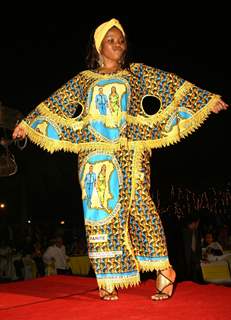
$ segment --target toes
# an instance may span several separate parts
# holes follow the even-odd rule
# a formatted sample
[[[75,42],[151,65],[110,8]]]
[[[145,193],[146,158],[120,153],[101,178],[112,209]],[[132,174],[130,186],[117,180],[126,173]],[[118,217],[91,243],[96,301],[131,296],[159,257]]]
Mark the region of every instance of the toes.
[[[151,299],[156,301],[165,300],[169,298],[167,295],[160,294],[156,294],[152,296],[151,295]]]

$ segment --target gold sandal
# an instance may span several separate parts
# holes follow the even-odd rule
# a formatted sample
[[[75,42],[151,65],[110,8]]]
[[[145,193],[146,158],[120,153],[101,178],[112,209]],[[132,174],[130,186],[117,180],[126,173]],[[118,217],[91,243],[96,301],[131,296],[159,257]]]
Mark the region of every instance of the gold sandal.
[[[152,296],[151,299],[156,301],[169,299],[172,295],[175,288],[175,282],[176,274],[174,270],[172,268],[173,276],[171,280],[169,277],[167,277],[162,271],[164,270],[158,270],[157,274],[156,285],[156,289],[157,293]],[[169,287],[171,287],[171,289],[167,291],[165,290]]]

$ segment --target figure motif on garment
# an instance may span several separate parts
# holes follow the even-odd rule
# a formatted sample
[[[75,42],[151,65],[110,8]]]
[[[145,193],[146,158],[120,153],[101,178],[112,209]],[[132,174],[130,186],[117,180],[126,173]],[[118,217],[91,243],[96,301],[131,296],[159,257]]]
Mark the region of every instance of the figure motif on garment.
[[[150,195],[150,154],[152,149],[163,147],[176,143],[199,127],[205,120],[220,97],[198,87],[171,73],[137,63],[130,65],[130,71],[124,70],[113,75],[102,75],[92,71],[83,71],[69,81],[35,109],[23,120],[22,125],[26,130],[28,137],[43,148],[51,152],[60,150],[74,152],[79,154],[79,178],[82,191],[82,197],[89,256],[96,275],[99,287],[125,287],[139,283],[139,270],[149,271],[166,268],[170,265],[163,228],[160,219]],[[150,115],[146,114],[142,104],[143,100],[147,96],[152,96],[159,100],[160,107],[156,114]],[[76,108],[82,108],[80,115],[74,118]]]

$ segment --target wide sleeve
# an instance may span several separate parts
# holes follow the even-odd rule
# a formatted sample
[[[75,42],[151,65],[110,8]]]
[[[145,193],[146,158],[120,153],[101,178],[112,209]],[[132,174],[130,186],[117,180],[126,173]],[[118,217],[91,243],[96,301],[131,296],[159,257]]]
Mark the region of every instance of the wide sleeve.
[[[81,78],[81,73],[70,80],[30,112],[22,121],[20,125],[25,128],[27,136],[30,140],[44,149],[52,153],[60,150],[73,152],[77,153],[82,146],[89,142],[90,138],[87,129],[87,114],[85,108],[85,85]]]
[[[193,132],[202,125],[211,112],[214,106],[220,98],[220,96],[203,89],[185,80],[173,73],[167,72],[141,64],[133,65],[133,71],[137,76],[142,86],[143,100],[145,96],[153,96],[159,100],[159,110],[153,115],[146,114],[142,106],[142,101],[140,104],[140,111],[136,117],[135,122],[141,133],[139,141],[151,148],[163,147],[180,141],[180,140]]]

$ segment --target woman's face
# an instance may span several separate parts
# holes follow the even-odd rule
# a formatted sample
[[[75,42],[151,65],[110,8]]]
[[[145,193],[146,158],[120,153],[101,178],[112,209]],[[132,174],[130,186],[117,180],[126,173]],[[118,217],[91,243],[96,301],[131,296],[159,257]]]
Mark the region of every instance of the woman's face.
[[[102,42],[101,46],[101,50],[100,50],[102,57],[108,60],[119,63],[124,54],[126,50],[127,46],[125,39],[122,33],[118,28],[114,27],[113,26],[106,34]]]

